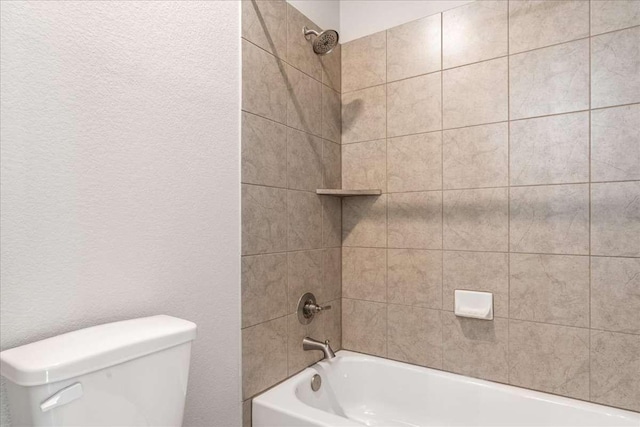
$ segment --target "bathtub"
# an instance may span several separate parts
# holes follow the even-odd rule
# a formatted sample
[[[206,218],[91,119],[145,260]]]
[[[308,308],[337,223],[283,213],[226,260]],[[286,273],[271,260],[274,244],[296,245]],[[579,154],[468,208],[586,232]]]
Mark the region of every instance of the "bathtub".
[[[335,359],[318,363],[253,399],[253,427],[352,426],[543,426],[621,426],[640,427],[640,413],[632,412],[468,377],[347,351],[340,351]],[[310,384],[314,374],[320,375],[323,383],[317,392],[312,391]]]

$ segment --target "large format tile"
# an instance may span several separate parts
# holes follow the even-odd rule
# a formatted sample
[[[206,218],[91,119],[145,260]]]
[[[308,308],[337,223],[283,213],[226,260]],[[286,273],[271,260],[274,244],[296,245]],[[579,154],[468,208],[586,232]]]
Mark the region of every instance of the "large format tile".
[[[296,250],[320,248],[322,245],[322,208],[320,197],[313,193],[307,192],[289,190],[287,199],[288,209],[288,250]]]
[[[594,35],[602,33],[621,29],[637,25],[640,25],[640,3],[636,0],[591,0],[591,34]]]
[[[625,258],[591,257],[591,328],[627,333],[640,334],[640,258]]]
[[[301,190],[314,191],[323,186],[323,142],[321,138],[288,127],[287,132],[287,150],[286,155],[287,159],[288,183],[288,188]]]
[[[425,75],[387,84],[387,136],[392,137],[432,131],[442,129],[441,115],[442,109],[441,72]]]
[[[341,246],[342,236],[342,204],[340,199],[336,197],[321,197],[322,209],[322,241],[323,247],[337,247]]]
[[[640,335],[629,335],[591,330],[591,400],[600,403],[636,411],[640,411]]]
[[[242,409],[242,426],[245,427],[252,427],[252,401],[253,400],[249,399],[243,402]]]
[[[475,2],[447,11],[443,13],[443,68],[449,68],[506,55],[508,51],[508,2],[500,0],[496,1],[485,0],[487,1]]]
[[[294,128],[320,136],[322,133],[322,84],[300,71],[292,67],[287,65],[286,70],[287,82],[289,93],[287,108],[287,125]]]
[[[449,189],[508,186],[509,141],[508,136],[508,123],[498,123],[494,124],[443,131],[443,187]]]
[[[422,308],[388,304],[388,357],[396,360],[440,369],[442,365],[442,329],[440,313],[438,310],[431,310]]]
[[[557,1],[541,0],[533,1],[529,0],[511,1],[509,5],[509,49],[512,54],[578,39],[589,36],[589,0],[561,0]]]
[[[437,190],[442,188],[442,132],[433,132],[388,139],[387,148],[387,188],[389,192]]]
[[[288,326],[288,356],[287,360],[288,368],[288,375],[291,376],[317,362],[323,358],[323,353],[319,351],[305,351],[302,347],[302,342],[305,337],[311,337],[317,339],[326,339],[323,318],[319,317],[325,314],[323,313],[309,324],[303,326],[299,321],[296,313],[287,316]]]
[[[251,397],[286,378],[287,374],[287,317],[282,317],[247,328],[242,331],[242,370],[243,398]]]
[[[379,356],[386,357],[387,353],[387,305],[383,303],[365,301],[343,298],[342,303],[342,334],[343,348],[350,350]]]
[[[510,250],[516,252],[550,253],[559,254],[589,254],[589,189],[587,184],[526,187],[515,187],[510,189]]]
[[[282,59],[286,59],[287,31],[286,13],[287,3],[283,0],[268,1],[260,0],[248,0],[242,2],[242,37],[248,40]]]
[[[342,238],[343,246],[385,247],[387,239],[387,199],[385,194],[380,196],[350,197],[343,199],[342,214],[343,214],[342,221],[343,226],[342,231]]]
[[[382,31],[348,42],[342,46],[342,92],[348,92],[386,83],[386,32]]]
[[[591,111],[591,180],[596,181],[640,180],[640,104]]]
[[[277,123],[249,113],[242,112],[242,182],[279,187],[286,187],[287,180],[286,153],[286,126]]]
[[[386,137],[386,86],[378,86],[371,88],[349,93],[342,96],[342,144],[379,139]]]
[[[442,249],[442,197],[441,192],[425,192],[393,193],[388,195],[388,247],[397,248]]]
[[[449,70],[443,71],[443,125],[444,129],[468,126],[508,120],[508,67],[506,57],[494,60]]]
[[[288,252],[288,259],[288,305],[287,313],[295,313],[299,299],[303,295],[307,292],[311,292],[319,298],[322,292],[323,286],[323,250],[311,250],[307,251]]]
[[[387,32],[387,78],[389,82],[441,70],[441,14],[436,14],[391,28]]]
[[[443,235],[444,249],[484,251],[508,251],[508,189],[504,188],[494,189],[460,190],[444,191],[444,231]]]
[[[583,256],[517,254],[510,254],[510,318],[517,319],[582,327],[589,327],[589,257]]]
[[[516,121],[510,123],[510,180],[512,185],[555,184],[564,183],[585,182],[589,181],[589,112],[577,113]]]
[[[503,318],[496,318],[492,321],[456,317],[453,312],[442,311],[443,337],[443,369],[457,373],[504,383],[508,382],[508,320]]]
[[[330,53],[322,56],[320,58],[322,69],[322,83],[336,91],[341,92],[341,46],[339,43]]]
[[[287,217],[285,213],[287,205],[287,190],[268,187],[249,185],[242,185],[242,255],[272,252],[279,252],[287,250]]]
[[[322,86],[322,138],[338,143],[341,143],[341,98],[340,94],[327,86]],[[317,121],[317,117],[313,119]],[[318,100],[314,100],[315,103]]]
[[[343,291],[342,296],[346,298],[385,302],[387,299],[387,253],[386,249],[363,248],[353,248],[345,247],[342,251],[342,270],[343,274],[342,287]]]
[[[485,292],[493,293],[494,315],[498,317],[509,317],[509,273],[508,254],[504,253],[445,251],[443,261],[443,310],[454,311],[455,290],[467,290]]]
[[[591,242],[593,255],[626,256],[640,256],[640,182],[630,182],[591,184]]]
[[[585,329],[554,325],[510,320],[509,325],[509,382],[514,385],[577,398],[585,400],[589,398],[589,330]]]
[[[523,53],[510,57],[509,73],[510,89],[510,119],[516,119],[589,109],[589,40],[579,40],[577,41]]]
[[[341,151],[341,146],[338,144],[324,139],[323,144],[323,188],[333,189],[342,188],[342,174]]]
[[[331,346],[334,351],[340,350],[342,347],[342,320],[341,299],[337,299],[329,302],[332,308],[322,313],[324,318],[326,339],[330,341]]]
[[[242,293],[242,327],[246,327],[279,317],[284,316],[287,312],[287,254],[273,254],[242,257],[241,289]]]
[[[285,75],[285,64],[272,55],[248,42],[243,40],[242,45],[242,109],[284,124],[286,120],[288,96]]]
[[[319,303],[325,303],[341,299],[342,293],[342,255],[341,248],[329,248],[323,250],[323,283],[322,288],[317,296]]]
[[[380,189],[386,192],[386,164],[387,160],[386,149],[386,139],[343,145],[342,148],[342,180],[344,188],[351,189]]]
[[[629,29],[606,34],[591,38],[591,107],[594,108],[640,102],[640,59],[640,26]]]
[[[440,309],[442,308],[442,251],[432,251],[405,249],[388,249],[388,301],[392,303]]]
[[[319,56],[314,53],[312,45],[313,37],[306,39],[302,32],[303,26],[313,30],[320,31],[322,30],[294,7],[287,3],[287,62],[316,80],[321,81],[322,77],[322,69]]]

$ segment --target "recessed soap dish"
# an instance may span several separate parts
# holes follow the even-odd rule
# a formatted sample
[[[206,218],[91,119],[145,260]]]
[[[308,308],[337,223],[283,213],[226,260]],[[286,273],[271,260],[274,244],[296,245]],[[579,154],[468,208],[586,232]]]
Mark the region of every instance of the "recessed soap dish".
[[[461,317],[466,317],[487,320],[493,320],[493,293],[461,290],[455,290],[455,315]]]

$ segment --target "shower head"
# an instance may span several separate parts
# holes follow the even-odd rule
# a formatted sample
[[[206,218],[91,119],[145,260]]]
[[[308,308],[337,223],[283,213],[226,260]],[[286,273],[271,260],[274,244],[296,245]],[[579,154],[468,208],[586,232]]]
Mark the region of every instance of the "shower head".
[[[314,53],[321,55],[325,55],[331,52],[335,47],[338,44],[339,36],[338,32],[334,30],[325,30],[319,33],[315,30],[309,29],[305,26],[303,29],[303,33],[306,39],[309,40],[313,34],[314,35],[313,48]]]

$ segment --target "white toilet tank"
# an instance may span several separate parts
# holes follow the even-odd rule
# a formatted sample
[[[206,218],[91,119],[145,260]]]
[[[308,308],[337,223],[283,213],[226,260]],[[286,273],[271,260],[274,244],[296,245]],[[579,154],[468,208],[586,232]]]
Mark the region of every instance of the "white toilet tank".
[[[191,344],[196,335],[196,325],[188,321],[163,315],[99,325],[4,351],[0,355],[0,370],[6,381],[13,427],[22,426],[180,426],[182,422],[189,368]]]

